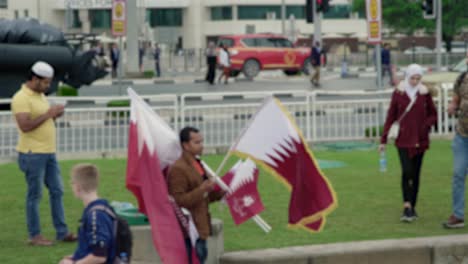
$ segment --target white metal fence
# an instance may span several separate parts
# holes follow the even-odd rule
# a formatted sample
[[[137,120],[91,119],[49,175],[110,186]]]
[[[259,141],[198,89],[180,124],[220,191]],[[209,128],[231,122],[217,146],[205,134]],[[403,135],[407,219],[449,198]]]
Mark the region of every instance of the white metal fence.
[[[294,118],[306,139],[313,142],[328,141],[361,140],[380,137],[379,128],[385,119],[392,89],[379,92],[353,91],[318,91],[314,92],[296,91],[198,94],[184,94],[179,97],[172,95],[144,96],[154,110],[176,131],[187,125],[198,127],[203,132],[206,147],[227,147],[235,140],[266,97],[272,95],[279,98]],[[57,103],[67,103],[65,115],[56,121],[57,133],[57,152],[70,154],[103,153],[121,152],[126,151],[129,120],[129,107],[109,107],[108,102],[118,100],[129,100],[125,97],[81,97],[77,98],[53,97],[49,101]],[[4,111],[0,113],[0,159],[10,159],[16,157],[17,130],[11,112]],[[452,133],[455,120],[447,115],[446,109],[451,100],[452,85],[443,85],[434,99],[438,110],[438,125],[431,133],[440,135]],[[0,103],[9,103],[9,100],[0,100]]]

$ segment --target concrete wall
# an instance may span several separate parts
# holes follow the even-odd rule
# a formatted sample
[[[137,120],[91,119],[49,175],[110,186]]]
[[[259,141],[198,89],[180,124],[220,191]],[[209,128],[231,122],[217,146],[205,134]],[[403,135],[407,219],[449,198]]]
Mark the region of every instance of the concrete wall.
[[[224,254],[221,258],[220,263],[225,264],[254,264],[261,263],[278,264],[282,263],[295,264],[360,264],[365,263],[374,264],[435,264],[468,263],[468,235],[455,235],[451,236],[432,237],[409,239],[397,239],[373,241],[355,242],[330,244],[273,249],[233,252]]]
[[[147,226],[131,226],[132,233],[134,238],[132,262],[134,264],[160,264],[162,263],[153,245],[151,234],[151,229],[149,225]],[[212,230],[213,234],[209,238],[207,242],[208,250],[208,256],[206,264],[215,264],[219,263],[219,257],[223,254],[224,250],[224,246],[223,225],[222,221],[218,219],[212,219]]]

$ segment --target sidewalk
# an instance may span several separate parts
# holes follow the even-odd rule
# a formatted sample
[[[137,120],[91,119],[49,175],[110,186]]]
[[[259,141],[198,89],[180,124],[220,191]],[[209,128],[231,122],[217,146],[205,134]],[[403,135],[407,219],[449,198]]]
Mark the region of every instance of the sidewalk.
[[[122,83],[127,84],[145,85],[158,84],[189,84],[193,83],[204,82],[205,72],[201,71],[190,71],[186,72],[180,71],[169,71],[167,72],[163,72],[162,77],[158,78],[122,78]],[[282,70],[272,70],[270,71],[261,71],[258,76],[253,79],[255,80],[270,81],[285,80],[294,82],[295,81],[302,81],[309,78],[303,75],[288,76],[284,74]],[[350,66],[347,70],[347,78],[357,78],[362,77],[367,78],[376,77],[375,67],[362,67]],[[341,78],[342,70],[340,67],[325,67],[321,69],[323,74],[322,80],[329,80]],[[92,85],[118,85],[118,79],[112,79],[109,74],[106,78],[95,81]],[[252,81],[247,79],[241,73],[238,77],[234,78],[236,82]],[[397,76],[404,76],[405,68],[397,68]],[[427,73],[431,73],[432,69],[429,67],[423,67],[423,70]],[[447,69],[443,67],[442,71],[447,71]]]

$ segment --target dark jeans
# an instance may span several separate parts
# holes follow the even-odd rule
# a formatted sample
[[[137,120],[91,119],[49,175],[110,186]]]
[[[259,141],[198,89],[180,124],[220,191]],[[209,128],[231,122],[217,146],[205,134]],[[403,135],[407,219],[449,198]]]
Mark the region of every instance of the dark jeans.
[[[210,56],[211,57],[207,57],[208,71],[205,79],[207,79],[205,80],[211,84],[214,84],[216,67],[216,57]]]
[[[63,204],[62,200],[63,192],[63,185],[59,167],[56,158],[55,154],[19,153],[18,161],[20,169],[24,172],[27,184],[26,215],[29,237],[31,238],[37,235],[41,234],[40,225],[39,208],[39,204],[42,197],[42,192],[44,183],[49,191],[49,199],[53,222],[56,232],[56,239],[61,240],[67,235],[68,231],[65,221]]]
[[[382,64],[382,81],[383,83],[386,73],[387,72],[389,76],[389,82],[392,86],[393,82],[393,74],[391,64]]]
[[[411,158],[409,156],[408,149],[404,148],[398,148],[399,155],[402,172],[402,180],[401,184],[403,193],[403,198],[404,202],[409,202],[414,209],[416,206],[418,190],[419,190],[420,173],[423,159],[424,153],[417,154]]]
[[[155,63],[155,74],[158,78],[159,77],[161,76],[160,65],[159,60],[156,60]]]
[[[206,241],[207,240],[199,239],[196,242],[195,248],[198,259],[200,263],[200,264],[204,264],[206,260],[208,253]],[[185,241],[189,262],[189,264],[192,264],[192,258],[191,260],[192,252],[192,248],[191,242],[189,238],[186,238]]]

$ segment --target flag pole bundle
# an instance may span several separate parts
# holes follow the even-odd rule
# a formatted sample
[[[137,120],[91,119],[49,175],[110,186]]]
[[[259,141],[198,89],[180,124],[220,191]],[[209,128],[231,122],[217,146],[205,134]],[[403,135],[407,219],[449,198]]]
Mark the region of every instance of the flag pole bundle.
[[[258,215],[264,209],[261,203],[259,195],[257,195],[256,202],[260,202],[261,206],[253,209],[253,204],[245,204],[241,205],[246,209],[253,210],[251,215],[244,217],[244,221],[245,220],[252,218],[255,223],[266,233],[271,231],[272,227]],[[218,184],[220,188],[227,192],[228,200],[230,199],[230,196],[234,196],[233,194],[235,191],[222,180],[226,180],[226,175],[222,178],[215,176],[216,183]],[[214,171],[205,163],[202,160],[202,164],[208,172],[212,175],[216,175]],[[248,191],[251,195],[246,197],[252,197],[252,193],[258,192],[256,185]],[[236,219],[236,214],[234,213],[232,218]],[[230,205],[230,210],[232,207]],[[231,199],[235,199],[234,197]],[[258,170],[257,173],[258,175]]]
[[[250,121],[239,137],[233,144],[219,167],[217,171],[221,171],[229,157],[233,153],[251,158],[271,173],[291,191],[288,222],[290,227],[302,228],[308,231],[321,231],[325,224],[327,215],[337,207],[337,198],[332,186],[320,169],[301,132],[288,112],[276,98],[268,97]]]

